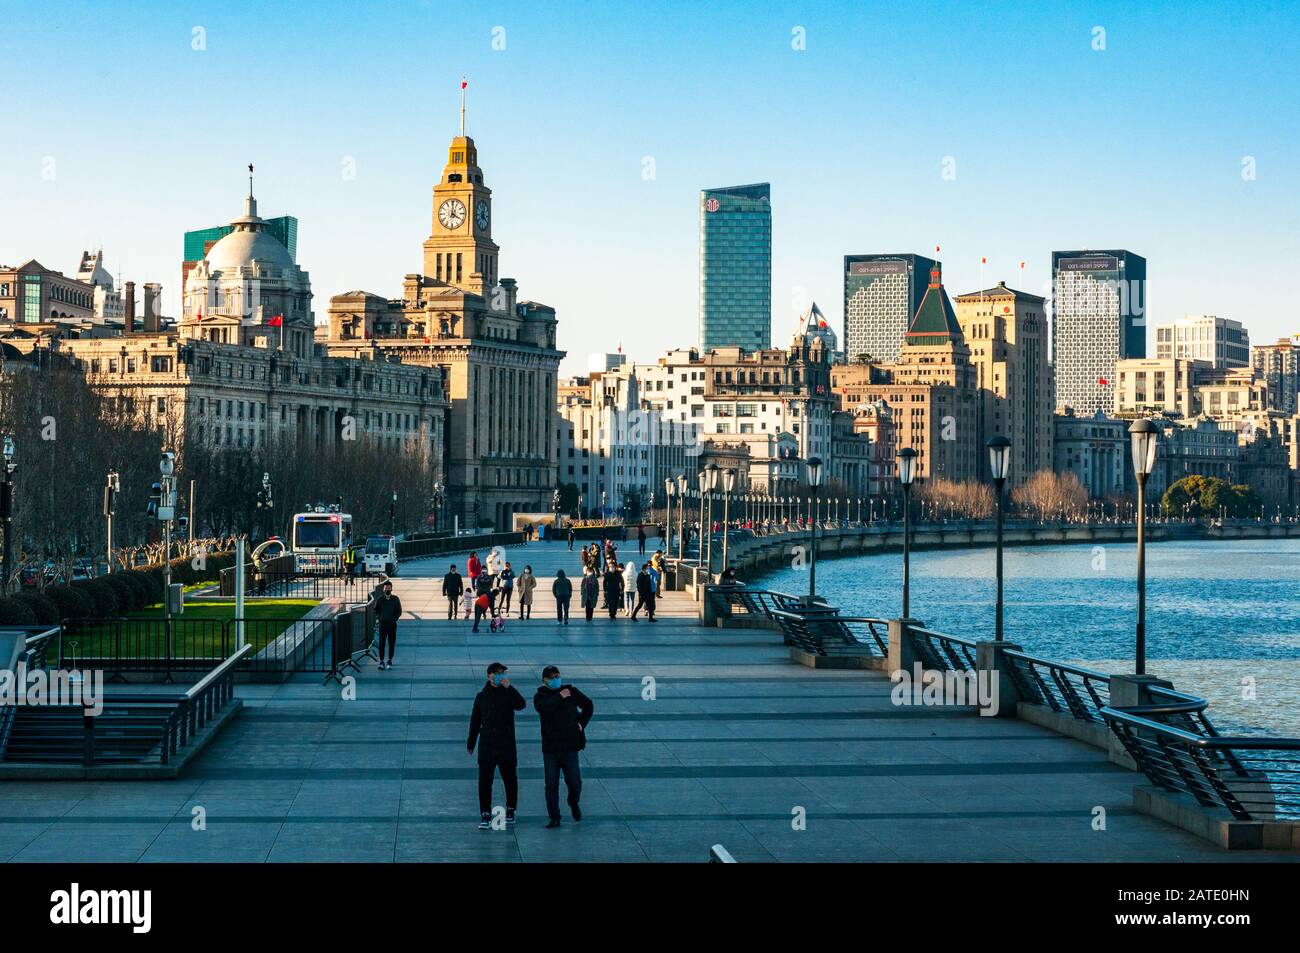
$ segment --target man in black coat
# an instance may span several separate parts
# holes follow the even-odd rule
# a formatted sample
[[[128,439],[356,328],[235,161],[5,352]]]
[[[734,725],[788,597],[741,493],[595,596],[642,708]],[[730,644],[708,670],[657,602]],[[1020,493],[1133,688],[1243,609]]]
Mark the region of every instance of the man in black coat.
[[[448,600],[448,620],[454,620],[459,616],[460,600],[464,592],[464,582],[453,563],[449,571],[444,577],[442,588],[442,593]]]
[[[651,622],[655,622],[655,609],[656,597],[653,578],[650,573],[650,565],[647,561],[642,567],[636,579],[637,600],[631,615],[634,622],[639,610],[644,606]]]
[[[385,580],[382,585],[380,594],[376,600],[375,607],[379,628],[379,642],[378,649],[379,669],[391,669],[397,633],[397,625],[403,611],[400,599],[393,594],[393,588],[391,580]]]
[[[540,717],[545,776],[545,796],[549,819],[547,829],[560,827],[559,794],[559,777],[562,770],[568,795],[567,799],[574,821],[581,821],[580,796],[582,786],[578,752],[586,747],[585,729],[592,717],[593,703],[586,695],[571,685],[564,683],[556,666],[550,664],[542,672],[542,684],[534,695],[533,704]]]
[[[487,684],[475,695],[466,748],[472,757],[477,744],[478,748],[478,789],[481,820],[478,828],[485,830],[491,826],[491,798],[495,772],[500,772],[506,791],[506,824],[515,823],[518,790],[517,771],[517,751],[515,737],[515,712],[525,708],[526,702],[520,693],[511,686],[506,676],[507,666],[494,661],[487,668]]]

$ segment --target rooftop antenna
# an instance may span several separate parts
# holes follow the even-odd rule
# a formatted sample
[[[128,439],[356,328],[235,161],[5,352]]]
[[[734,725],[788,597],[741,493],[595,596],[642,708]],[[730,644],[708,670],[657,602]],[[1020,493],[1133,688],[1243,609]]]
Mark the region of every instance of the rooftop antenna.
[[[460,130],[460,136],[465,138],[465,108],[467,81],[463,75],[461,82]]]

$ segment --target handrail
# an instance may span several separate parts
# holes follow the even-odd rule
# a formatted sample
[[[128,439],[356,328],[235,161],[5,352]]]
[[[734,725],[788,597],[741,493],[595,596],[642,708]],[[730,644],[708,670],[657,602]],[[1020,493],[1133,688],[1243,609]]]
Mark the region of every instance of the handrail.
[[[1227,809],[1237,820],[1292,820],[1300,818],[1300,758],[1287,752],[1300,752],[1300,738],[1280,738],[1206,735],[1155,719],[1162,717],[1199,714],[1207,703],[1202,699],[1167,704],[1101,708],[1101,715],[1150,782],[1165,790],[1190,795],[1203,806]],[[1263,756],[1249,752],[1267,752]]]
[[[192,686],[182,697],[191,701],[209,687],[209,685],[224,675],[248,654],[252,652],[253,646],[247,643]]]

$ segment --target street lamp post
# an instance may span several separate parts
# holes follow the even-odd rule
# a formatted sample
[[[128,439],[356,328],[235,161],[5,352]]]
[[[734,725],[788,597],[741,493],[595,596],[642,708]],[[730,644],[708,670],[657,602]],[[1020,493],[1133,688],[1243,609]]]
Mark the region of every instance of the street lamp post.
[[[904,447],[897,452],[898,480],[903,492],[903,570],[902,615],[904,619],[910,618],[910,492],[915,474],[916,451],[909,447]]]
[[[811,457],[806,460],[807,479],[814,504],[822,481],[822,475],[823,461],[818,457]],[[815,605],[816,599],[816,586],[815,581],[817,530],[816,519],[811,524],[811,537],[809,570],[810,574],[809,591],[807,602],[809,606]]]
[[[560,512],[561,496],[558,488],[553,491],[552,502],[554,517],[554,528],[557,533],[560,528]]]
[[[687,492],[687,481],[684,473],[677,475],[676,483],[680,499],[678,509],[678,531],[677,535],[678,551],[678,561],[680,562],[683,558],[684,513],[686,504]]]
[[[3,442],[3,478],[0,482],[0,522],[4,531],[2,577],[0,577],[0,594],[7,594],[12,567],[13,503],[13,475],[17,467],[15,461],[15,446],[12,436],[5,434]]]
[[[987,441],[992,478],[995,484],[997,497],[996,542],[996,577],[997,581],[995,619],[995,641],[1003,642],[1004,602],[1003,542],[1004,510],[1004,486],[1009,470],[1011,441],[1003,435],[995,435]]]
[[[705,499],[708,480],[708,473],[702,468],[697,475],[697,479],[700,505],[699,532],[697,540],[697,565],[703,566],[705,547]]]
[[[1144,675],[1145,671],[1145,486],[1148,478],[1154,467],[1157,448],[1158,429],[1149,419],[1137,419],[1129,428],[1134,470],[1138,487],[1137,526],[1137,609],[1135,667],[1136,674]]]
[[[668,538],[664,540],[664,549],[666,554],[671,554],[671,545],[672,523],[671,515],[672,501],[675,490],[675,482],[671,477],[667,477],[664,482],[665,496],[665,512],[664,531]]]
[[[722,558],[722,573],[725,579],[729,564],[728,560],[729,552],[728,544],[729,540],[729,504],[730,496],[735,487],[737,472],[734,468],[727,468],[724,473],[723,485],[724,511],[724,516],[722,529],[723,533],[722,541],[723,545]]]
[[[713,506],[715,502],[720,479],[720,469],[716,463],[711,463],[705,468],[706,480],[706,488],[709,495],[707,511],[708,524],[707,529],[702,525],[702,530],[706,532],[707,542],[707,570],[711,581],[712,574],[712,526]]]

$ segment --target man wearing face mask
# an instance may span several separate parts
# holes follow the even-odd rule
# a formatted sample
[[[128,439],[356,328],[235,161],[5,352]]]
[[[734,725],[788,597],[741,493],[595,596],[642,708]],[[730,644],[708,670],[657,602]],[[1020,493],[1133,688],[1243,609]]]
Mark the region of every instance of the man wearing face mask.
[[[472,758],[477,741],[478,747],[478,785],[480,816],[479,830],[488,830],[491,825],[491,799],[495,772],[500,771],[506,794],[506,824],[515,824],[518,788],[517,775],[517,751],[515,737],[515,712],[525,708],[527,702],[506,678],[507,666],[494,661],[487,668],[487,683],[478,693],[474,701],[466,750]]]
[[[581,821],[582,814],[579,803],[582,786],[578,752],[586,747],[585,729],[593,714],[593,703],[586,695],[571,685],[564,683],[557,666],[549,665],[542,671],[542,683],[532,701],[540,717],[545,776],[545,795],[549,821],[546,827],[552,829],[560,826],[559,793],[559,775],[563,772],[571,813],[575,821]]]

